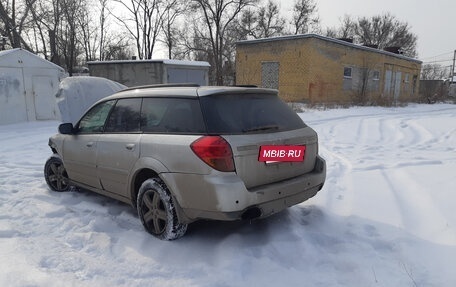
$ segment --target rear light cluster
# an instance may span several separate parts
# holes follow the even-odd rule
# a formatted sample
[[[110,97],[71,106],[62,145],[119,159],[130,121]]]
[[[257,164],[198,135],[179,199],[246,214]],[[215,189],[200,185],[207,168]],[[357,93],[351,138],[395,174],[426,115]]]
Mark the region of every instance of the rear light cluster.
[[[200,159],[213,168],[219,171],[226,172],[231,172],[235,171],[235,169],[232,150],[228,142],[223,138],[219,136],[205,136],[198,139],[192,143],[190,147],[193,151]]]

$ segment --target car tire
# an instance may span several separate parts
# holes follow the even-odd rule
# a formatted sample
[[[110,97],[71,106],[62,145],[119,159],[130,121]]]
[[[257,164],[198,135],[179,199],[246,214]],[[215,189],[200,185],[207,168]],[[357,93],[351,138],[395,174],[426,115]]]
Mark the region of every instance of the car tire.
[[[187,229],[187,224],[180,223],[177,214],[173,198],[165,184],[159,178],[153,178],[145,181],[140,187],[137,200],[137,209],[139,217],[144,227],[149,233],[158,238],[164,240],[172,240],[177,239],[183,236]]]
[[[70,190],[70,185],[68,175],[66,171],[62,159],[57,155],[52,155],[46,162],[44,168],[44,176],[47,184],[52,191],[61,192]]]

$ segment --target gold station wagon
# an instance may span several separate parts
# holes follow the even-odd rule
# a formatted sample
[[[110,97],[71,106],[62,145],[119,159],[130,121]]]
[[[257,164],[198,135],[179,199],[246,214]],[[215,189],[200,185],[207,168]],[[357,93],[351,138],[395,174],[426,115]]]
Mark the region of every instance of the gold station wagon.
[[[318,140],[316,132],[305,124],[297,114],[285,103],[279,99],[277,90],[243,87],[201,87],[194,85],[160,85],[127,89],[96,102],[76,124],[64,123],[59,126],[59,132],[48,140],[53,154],[45,164],[44,175],[49,188],[54,191],[67,191],[73,186],[93,191],[131,204],[137,211],[141,221],[147,231],[160,239],[171,240],[183,236],[189,223],[200,219],[229,220],[262,218],[304,201],[315,195],[325,183],[326,167],[325,161],[318,155]]]

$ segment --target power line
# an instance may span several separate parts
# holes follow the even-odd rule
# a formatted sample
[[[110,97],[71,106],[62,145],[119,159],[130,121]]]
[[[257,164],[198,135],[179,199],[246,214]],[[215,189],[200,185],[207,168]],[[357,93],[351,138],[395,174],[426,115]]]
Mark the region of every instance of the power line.
[[[454,60],[451,58],[450,59],[444,60],[440,60],[425,62],[422,63],[426,64],[440,63],[443,62],[450,62]]]
[[[428,59],[435,58],[446,55],[452,55],[453,53],[453,51],[452,51],[450,52],[449,52],[437,55],[434,56],[421,58],[421,60],[423,60]]]

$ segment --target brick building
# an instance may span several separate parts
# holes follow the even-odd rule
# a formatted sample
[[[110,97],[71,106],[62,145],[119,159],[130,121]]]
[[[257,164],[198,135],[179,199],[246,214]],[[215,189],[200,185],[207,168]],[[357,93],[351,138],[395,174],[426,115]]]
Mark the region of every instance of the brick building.
[[[297,102],[326,103],[374,102],[379,103],[390,101],[409,101],[418,98],[419,78],[421,67],[421,61],[398,54],[398,49],[393,53],[344,41],[312,34],[286,36],[263,39],[242,41],[237,43],[236,53],[236,85],[255,85],[263,87],[279,89],[280,96],[286,101]]]

